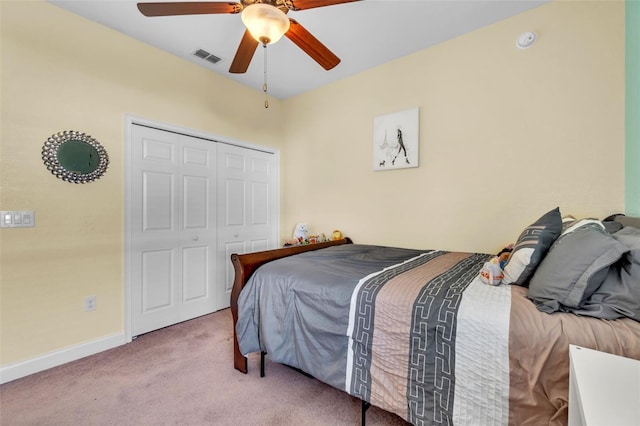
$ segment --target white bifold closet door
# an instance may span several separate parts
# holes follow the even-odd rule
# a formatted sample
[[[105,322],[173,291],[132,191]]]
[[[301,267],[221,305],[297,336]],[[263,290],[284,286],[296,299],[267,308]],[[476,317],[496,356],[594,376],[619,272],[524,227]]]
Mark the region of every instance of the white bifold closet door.
[[[219,267],[220,281],[226,284],[221,295],[228,307],[234,276],[234,271],[230,259],[231,254],[252,252],[278,248],[278,192],[277,163],[274,154],[253,149],[248,149],[219,142],[218,151],[218,250],[224,260]]]
[[[230,254],[274,248],[278,245],[277,188],[277,176],[275,154],[133,124],[132,128],[131,149],[131,224],[130,265],[131,335],[135,336],[228,307],[234,274],[230,259]]]
[[[131,285],[132,329],[133,336],[212,312],[216,309],[215,283],[216,277],[216,149],[216,143],[192,137],[142,126],[134,125],[132,131],[132,161],[133,165],[132,186],[132,281]]]

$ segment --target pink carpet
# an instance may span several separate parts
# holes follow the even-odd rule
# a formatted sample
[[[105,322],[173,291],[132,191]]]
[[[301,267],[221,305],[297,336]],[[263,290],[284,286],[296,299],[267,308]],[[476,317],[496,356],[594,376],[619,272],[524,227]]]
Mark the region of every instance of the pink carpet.
[[[21,379],[0,386],[0,424],[4,426],[21,425],[310,425],[360,425],[360,401],[344,393],[282,365],[266,361],[266,377],[259,378],[259,356],[250,356],[248,376],[233,370],[232,331],[231,313],[228,309],[144,335],[129,344]],[[367,425],[407,425],[401,418],[372,406],[367,413]]]

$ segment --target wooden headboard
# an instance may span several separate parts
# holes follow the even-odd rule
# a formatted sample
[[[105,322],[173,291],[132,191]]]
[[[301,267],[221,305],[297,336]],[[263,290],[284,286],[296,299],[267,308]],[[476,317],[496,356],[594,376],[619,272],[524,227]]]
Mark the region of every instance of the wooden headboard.
[[[328,247],[346,244],[352,244],[352,240],[348,238],[338,240],[320,243],[288,247],[245,254],[231,254],[231,261],[234,267],[235,274],[233,286],[231,293],[230,306],[233,319],[234,335],[234,368],[244,373],[248,373],[247,359],[239,350],[236,332],[236,325],[238,318],[238,298],[241,291],[255,270],[260,266],[270,261],[308,251],[311,251]]]

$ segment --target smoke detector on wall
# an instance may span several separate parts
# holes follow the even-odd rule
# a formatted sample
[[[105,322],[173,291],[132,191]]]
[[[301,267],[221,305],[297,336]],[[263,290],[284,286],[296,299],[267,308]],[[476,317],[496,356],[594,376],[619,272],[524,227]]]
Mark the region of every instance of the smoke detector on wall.
[[[525,32],[519,36],[516,42],[517,47],[521,49],[526,49],[530,47],[536,42],[537,36],[534,32]]]

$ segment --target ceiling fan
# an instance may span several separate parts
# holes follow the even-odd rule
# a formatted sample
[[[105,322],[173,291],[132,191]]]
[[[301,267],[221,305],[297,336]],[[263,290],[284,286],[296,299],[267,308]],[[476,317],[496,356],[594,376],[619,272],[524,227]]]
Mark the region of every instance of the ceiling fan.
[[[341,60],[300,24],[295,20],[285,16],[290,10],[296,11],[347,3],[362,0],[240,0],[240,2],[207,1],[201,2],[166,2],[138,3],[137,7],[142,14],[148,17],[201,14],[234,14],[241,13],[243,22],[247,28],[242,38],[229,70],[230,73],[246,73],[259,42],[265,45],[276,42],[283,34],[326,70],[333,69]]]

